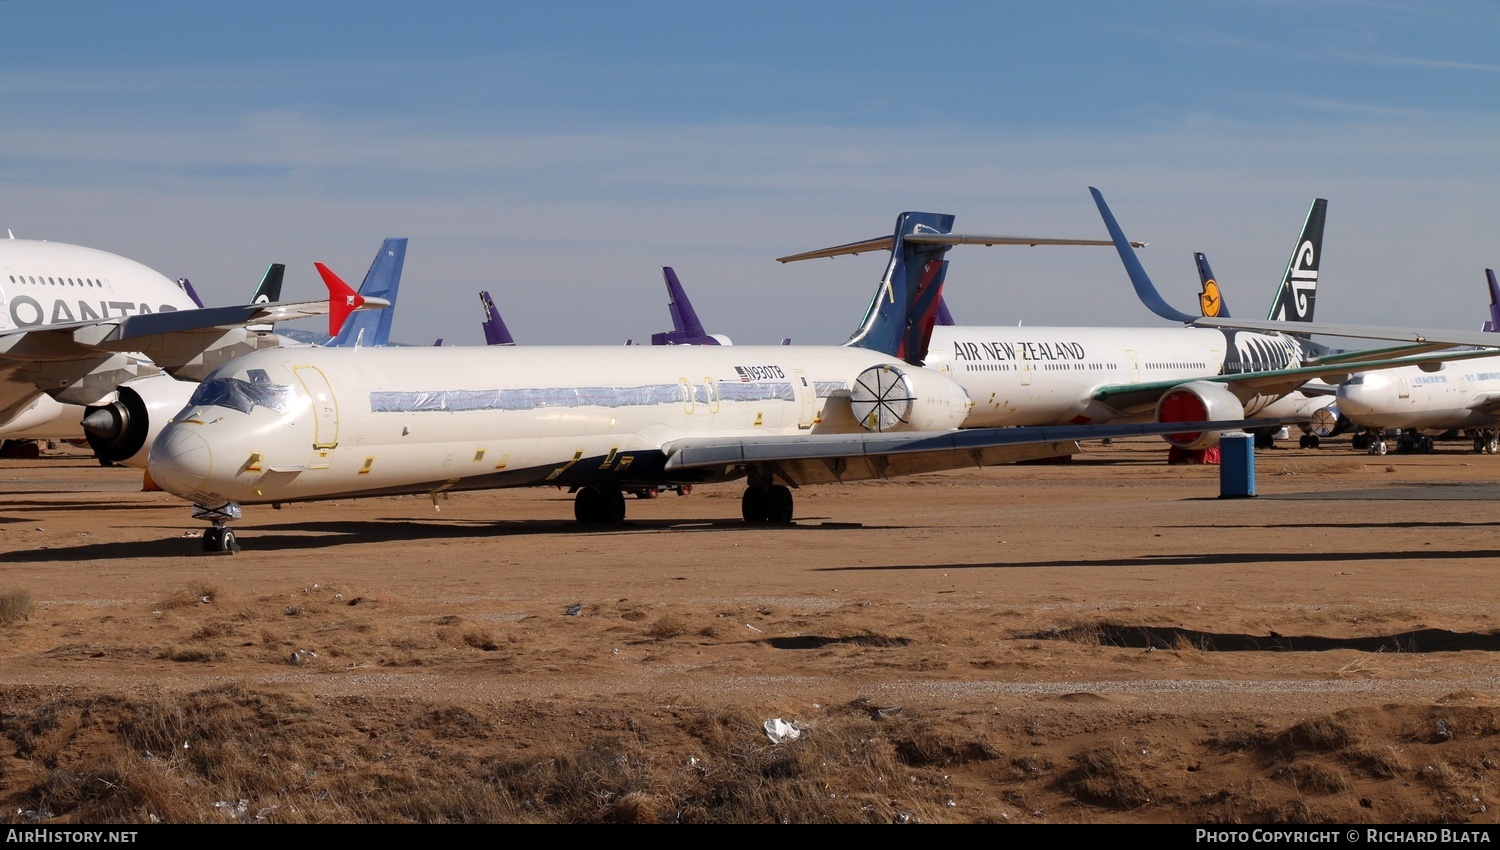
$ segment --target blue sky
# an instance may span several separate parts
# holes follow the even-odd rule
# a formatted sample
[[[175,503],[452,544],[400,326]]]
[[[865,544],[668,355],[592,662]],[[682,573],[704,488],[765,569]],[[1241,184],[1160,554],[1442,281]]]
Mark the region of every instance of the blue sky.
[[[674,265],[709,328],[743,342],[839,343],[854,329],[884,264],[874,254],[780,266],[774,257],[885,234],[903,209],[954,213],[963,232],[1104,238],[1087,186],[1099,186],[1129,235],[1152,242],[1141,258],[1170,301],[1190,310],[1197,288],[1191,252],[1207,252],[1237,315],[1263,315],[1312,198],[1330,199],[1317,319],[1474,330],[1487,314],[1482,269],[1500,265],[1500,8],[1492,2],[627,3],[127,2],[0,0],[0,115],[0,224],[19,236],[80,243],[124,254],[193,284],[213,304],[245,299],[268,262],[288,263],[288,298],[321,294],[312,261],[323,261],[356,284],[385,236],[411,238],[394,335],[405,342],[481,343],[477,290],[489,289],[521,343],[619,343],[669,326],[659,267]],[[959,247],[949,254],[948,302],[964,324],[1162,325],[1135,300],[1112,250]]]

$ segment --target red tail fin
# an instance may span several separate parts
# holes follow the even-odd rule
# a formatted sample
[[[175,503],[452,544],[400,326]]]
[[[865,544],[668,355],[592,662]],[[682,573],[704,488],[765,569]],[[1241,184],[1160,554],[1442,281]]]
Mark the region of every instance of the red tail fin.
[[[348,316],[354,311],[364,304],[364,298],[353,290],[333,272],[321,263],[314,263],[329,292],[330,312],[329,337],[337,336]]]

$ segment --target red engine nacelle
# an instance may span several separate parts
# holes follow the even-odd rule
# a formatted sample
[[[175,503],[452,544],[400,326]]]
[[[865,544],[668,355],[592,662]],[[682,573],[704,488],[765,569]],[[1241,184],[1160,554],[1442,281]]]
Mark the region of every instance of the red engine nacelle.
[[[1241,420],[1245,418],[1243,403],[1221,384],[1207,381],[1195,381],[1172,388],[1157,402],[1156,421],[1165,423],[1222,420]],[[1186,449],[1203,449],[1216,446],[1223,431],[1203,431],[1166,434],[1163,438],[1171,445]]]

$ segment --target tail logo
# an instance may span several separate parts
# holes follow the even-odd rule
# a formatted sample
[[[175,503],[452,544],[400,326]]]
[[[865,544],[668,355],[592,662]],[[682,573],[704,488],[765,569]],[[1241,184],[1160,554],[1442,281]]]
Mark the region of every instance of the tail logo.
[[[1203,282],[1200,294],[1200,304],[1201,314],[1205,317],[1219,317],[1222,306],[1222,299],[1218,285],[1214,279],[1208,279]]]

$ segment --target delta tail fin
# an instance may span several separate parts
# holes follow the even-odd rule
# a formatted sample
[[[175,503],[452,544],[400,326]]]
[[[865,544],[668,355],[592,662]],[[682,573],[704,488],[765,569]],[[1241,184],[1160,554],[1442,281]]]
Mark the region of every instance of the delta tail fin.
[[[329,336],[337,340],[349,317],[365,303],[365,298],[353,290],[333,272],[320,262],[314,264],[329,292]]]
[[[385,346],[389,344],[391,330],[408,240],[407,238],[387,238],[383,243],[358,290],[359,296],[382,298],[392,305],[384,310],[356,312],[324,345],[329,347]]]
[[[1230,314],[1221,290],[1204,253],[1200,252],[1194,254],[1200,280],[1200,288],[1199,299],[1201,316],[1215,318],[1229,318]]]
[[[515,345],[515,341],[500,315],[489,292],[482,290],[479,294],[483,312],[485,317],[482,324],[487,345]]]
[[[1297,322],[1313,322],[1318,272],[1320,263],[1327,203],[1325,199],[1317,198],[1311,205],[1301,233],[1290,258],[1283,280],[1267,317],[1270,321]]]
[[[1485,323],[1482,330],[1488,332],[1500,332],[1500,285],[1497,285],[1496,272],[1492,269],[1485,269],[1490,297],[1490,320]]]

